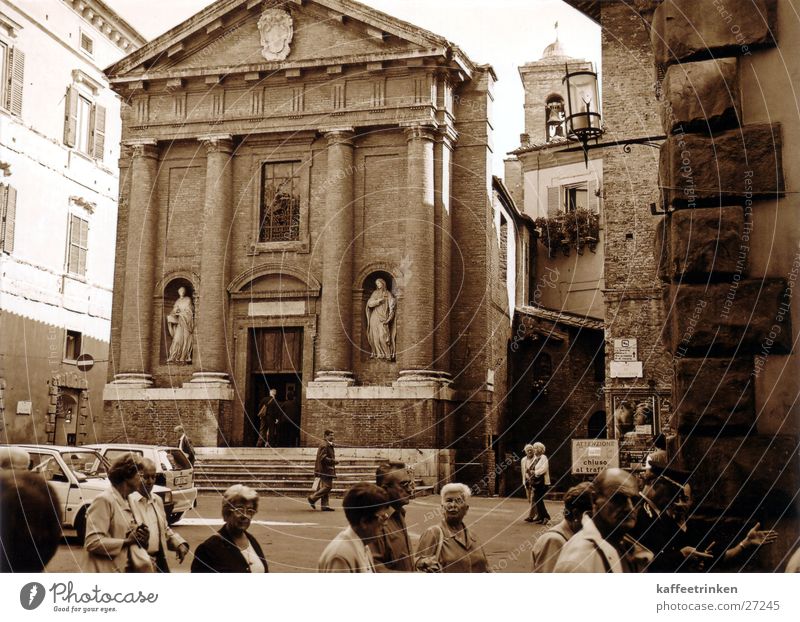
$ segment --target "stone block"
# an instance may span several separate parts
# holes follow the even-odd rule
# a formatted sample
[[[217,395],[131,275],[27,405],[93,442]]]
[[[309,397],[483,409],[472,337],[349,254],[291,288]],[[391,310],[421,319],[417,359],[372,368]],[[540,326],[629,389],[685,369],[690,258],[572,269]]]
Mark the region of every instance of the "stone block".
[[[669,220],[669,249],[667,263],[667,278],[682,281],[701,280],[705,283],[711,278],[738,274],[740,279],[746,275],[747,261],[749,246],[742,241],[744,226],[744,210],[738,206],[717,208],[703,208],[691,210],[679,210],[673,213]]]
[[[667,70],[663,85],[664,101],[662,108],[662,125],[666,134],[670,134],[678,128],[688,131],[694,130],[708,132],[720,129],[738,126],[740,118],[740,104],[738,70],[738,61],[734,59],[713,59],[705,61],[677,64],[672,66]]]
[[[694,0],[665,0],[656,10],[653,17],[651,36],[656,63],[667,65],[679,62],[704,58],[744,55],[756,48],[776,45],[777,0],[729,0],[709,2],[698,2]]]
[[[669,351],[679,356],[703,356],[759,354],[785,354],[790,351],[792,338],[790,317],[785,308],[786,283],[783,279],[739,280],[734,276],[733,282],[703,285],[673,284],[667,288],[665,310],[667,315],[665,335]]]
[[[782,144],[780,124],[748,125],[713,136],[680,133],[670,136],[661,146],[659,169],[659,182],[664,208],[690,208],[736,202],[760,198],[774,197],[784,191],[784,181],[782,168]]]
[[[682,439],[679,457],[680,466],[690,472],[695,501],[701,512],[723,514],[728,516],[757,517],[761,520],[789,515],[796,515],[797,509],[795,498],[800,482],[800,457],[798,453],[798,438],[789,435],[769,436],[724,437],[719,438],[691,435]]]
[[[674,420],[680,433],[685,434],[711,433],[727,435],[746,434],[752,429],[756,419],[754,393],[752,359],[748,357],[738,357],[732,360],[708,358],[692,359],[681,359],[677,362],[675,387],[676,411]]]

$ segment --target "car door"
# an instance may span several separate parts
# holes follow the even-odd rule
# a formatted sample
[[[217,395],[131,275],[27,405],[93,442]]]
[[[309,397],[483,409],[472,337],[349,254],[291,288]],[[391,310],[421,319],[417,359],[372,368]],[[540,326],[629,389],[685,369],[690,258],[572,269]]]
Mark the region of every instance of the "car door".
[[[57,452],[42,452],[32,449],[28,449],[31,460],[31,470],[40,473],[49,484],[56,495],[63,523],[71,524],[74,517],[74,512],[68,512],[68,503],[70,498],[71,488],[70,478],[60,463]]]

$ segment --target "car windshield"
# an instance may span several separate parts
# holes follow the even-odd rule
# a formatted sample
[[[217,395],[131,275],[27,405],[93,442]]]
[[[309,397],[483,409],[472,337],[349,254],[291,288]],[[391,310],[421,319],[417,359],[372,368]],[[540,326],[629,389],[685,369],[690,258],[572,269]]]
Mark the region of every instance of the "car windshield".
[[[87,477],[107,477],[107,466],[105,461],[97,452],[90,450],[70,450],[61,453],[63,460],[72,471],[77,474],[81,474]]]

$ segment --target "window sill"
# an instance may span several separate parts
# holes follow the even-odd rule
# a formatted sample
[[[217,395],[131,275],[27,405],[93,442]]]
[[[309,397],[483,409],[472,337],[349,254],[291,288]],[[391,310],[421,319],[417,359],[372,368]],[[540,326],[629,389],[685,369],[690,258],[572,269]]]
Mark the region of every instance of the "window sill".
[[[73,280],[85,284],[89,284],[88,280],[85,275],[81,275],[68,272],[64,274],[64,278]]]
[[[280,252],[291,251],[289,252],[309,253],[309,244],[308,240],[299,240],[297,241],[273,242],[262,242],[251,244],[248,255],[256,255],[264,253]]]

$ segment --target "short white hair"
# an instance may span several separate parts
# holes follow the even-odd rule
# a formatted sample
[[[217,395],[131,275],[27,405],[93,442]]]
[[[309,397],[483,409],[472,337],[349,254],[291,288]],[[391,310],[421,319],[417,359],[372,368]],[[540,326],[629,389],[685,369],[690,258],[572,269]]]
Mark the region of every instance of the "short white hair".
[[[228,488],[223,494],[223,500],[225,505],[230,505],[235,501],[254,502],[257,506],[259,497],[257,492],[253,489],[247,486],[240,484],[235,484]]]
[[[471,496],[471,491],[469,487],[462,483],[449,483],[442,487],[440,493],[442,501],[444,501],[445,497],[448,493],[456,492],[460,493],[466,502]]]
[[[527,453],[528,449],[532,450],[534,449],[533,445],[529,444],[526,444],[523,449],[523,451]]]
[[[545,451],[545,446],[544,444],[540,442],[537,442],[533,444],[534,451],[535,450],[538,448],[542,450],[541,451],[543,454]]]

